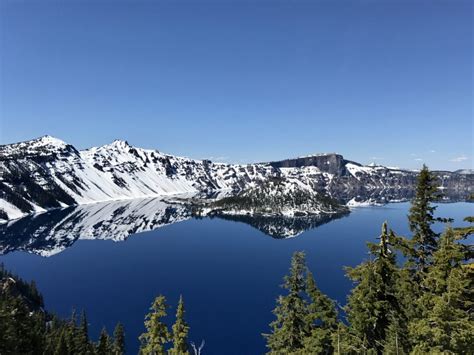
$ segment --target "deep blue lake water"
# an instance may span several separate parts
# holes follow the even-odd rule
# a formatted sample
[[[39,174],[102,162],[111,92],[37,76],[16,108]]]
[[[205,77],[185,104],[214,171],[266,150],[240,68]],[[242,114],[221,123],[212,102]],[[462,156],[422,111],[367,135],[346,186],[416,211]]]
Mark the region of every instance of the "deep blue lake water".
[[[291,256],[294,251],[304,250],[307,254],[307,261],[321,290],[343,305],[352,283],[345,278],[343,267],[357,265],[367,256],[366,241],[376,241],[383,221],[387,220],[390,227],[400,234],[408,234],[407,216],[409,203],[400,203],[376,207],[355,208],[350,215],[307,231],[296,237],[287,239],[275,239],[246,224],[218,219],[191,219],[154,230],[133,235],[123,242],[115,242],[108,240],[79,240],[70,247],[55,255],[47,257],[16,251],[0,257],[1,262],[24,279],[35,280],[45,299],[47,309],[65,317],[74,309],[87,311],[91,334],[97,336],[104,325],[110,333],[118,320],[125,324],[127,347],[130,354],[136,353],[139,345],[137,337],[144,331],[143,320],[154,297],[160,294],[165,295],[174,310],[180,294],[184,296],[187,322],[191,325],[190,339],[196,343],[205,338],[204,354],[260,354],[265,352],[265,342],[260,334],[269,331],[268,325],[273,319],[271,311],[281,290],[279,286],[288,269]],[[463,225],[462,218],[474,214],[474,205],[466,203],[440,204],[436,215],[455,218],[455,225]]]

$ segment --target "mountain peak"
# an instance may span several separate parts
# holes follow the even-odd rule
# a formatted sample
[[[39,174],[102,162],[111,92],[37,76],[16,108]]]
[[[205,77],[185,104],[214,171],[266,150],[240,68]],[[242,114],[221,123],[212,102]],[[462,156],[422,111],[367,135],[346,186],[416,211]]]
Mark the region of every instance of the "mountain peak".
[[[115,139],[112,143],[109,144],[109,146],[120,148],[128,148],[132,146],[127,142],[129,141],[119,139]]]
[[[30,142],[34,143],[38,143],[42,145],[47,145],[54,146],[63,147],[67,145],[67,143],[62,140],[57,138],[50,135],[45,135],[31,141]]]

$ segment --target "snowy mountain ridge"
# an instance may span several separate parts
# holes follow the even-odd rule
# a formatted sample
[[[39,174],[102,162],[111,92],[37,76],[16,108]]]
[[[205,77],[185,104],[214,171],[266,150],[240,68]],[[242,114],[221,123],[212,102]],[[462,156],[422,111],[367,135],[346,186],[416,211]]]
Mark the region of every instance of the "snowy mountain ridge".
[[[33,140],[0,146],[0,221],[15,219],[31,213],[42,212],[46,209],[108,201],[165,196],[180,194],[203,194],[221,191],[240,191],[255,187],[271,178],[283,178],[301,188],[324,192],[335,198],[349,199],[357,196],[361,193],[378,189],[413,189],[417,173],[378,166],[366,166],[346,160],[339,154],[319,154],[274,162],[242,165],[235,164],[215,163],[209,160],[197,160],[165,154],[157,150],[143,149],[132,146],[125,141],[117,140],[109,144],[80,151],[60,139],[49,136],[44,136]],[[473,184],[473,174],[449,172],[438,172],[442,186],[448,190],[455,190],[462,196],[471,192]]]

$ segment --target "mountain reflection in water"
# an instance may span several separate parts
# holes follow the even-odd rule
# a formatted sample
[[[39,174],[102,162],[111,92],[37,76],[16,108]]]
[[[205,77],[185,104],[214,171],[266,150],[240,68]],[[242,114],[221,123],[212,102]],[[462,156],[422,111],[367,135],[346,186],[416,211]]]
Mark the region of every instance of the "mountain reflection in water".
[[[192,204],[186,203],[186,199],[179,199],[168,201],[157,198],[149,198],[91,204],[52,210],[39,214],[29,216],[0,225],[0,255],[15,251],[24,251],[44,256],[50,256],[58,253],[73,245],[79,239],[106,239],[116,241],[122,241],[131,235],[142,232],[148,231],[193,218]],[[212,217],[245,223],[276,239],[290,238],[344,216],[346,214],[325,214],[300,217],[237,215],[220,215]],[[371,193],[364,196],[345,196],[341,199],[350,205],[383,204],[393,201],[406,201],[412,194],[395,194],[392,190],[387,193]],[[452,198],[446,197],[448,202],[457,200],[457,195]]]

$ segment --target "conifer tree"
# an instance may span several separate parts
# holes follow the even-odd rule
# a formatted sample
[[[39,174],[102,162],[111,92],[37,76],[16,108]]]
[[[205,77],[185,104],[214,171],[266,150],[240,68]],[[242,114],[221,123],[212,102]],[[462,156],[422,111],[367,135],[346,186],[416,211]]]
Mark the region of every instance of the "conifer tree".
[[[145,326],[147,331],[140,336],[142,344],[140,352],[147,355],[150,354],[157,355],[166,353],[165,349],[165,345],[169,342],[170,338],[169,330],[162,320],[167,314],[166,310],[168,307],[166,304],[166,300],[164,296],[160,295],[154,301],[150,309],[150,313],[146,315],[145,322]]]
[[[125,334],[123,325],[119,322],[116,326],[114,332],[114,344],[113,346],[115,355],[121,355],[125,354]]]
[[[172,327],[172,335],[173,347],[169,350],[169,354],[178,355],[189,355],[188,344],[188,339],[189,327],[184,318],[185,312],[184,305],[184,301],[181,295],[179,301],[177,308],[175,324]]]
[[[335,351],[332,346],[332,333],[337,327],[337,314],[334,302],[320,291],[317,287],[312,273],[308,270],[306,278],[306,292],[309,297],[307,323],[311,328],[307,331],[310,335],[305,338],[304,343],[304,351],[307,353],[322,354],[331,354]]]
[[[385,340],[383,344],[383,354],[397,354],[399,355],[408,354],[411,348],[411,345],[409,341],[408,331],[406,317],[404,317],[404,314],[400,314],[395,311],[391,311],[389,318],[389,325],[386,332],[386,336]]]
[[[386,221],[382,227],[382,231],[379,244],[367,243],[373,259],[367,261],[354,268],[348,268],[347,276],[358,284],[351,291],[346,308],[348,318],[350,325],[350,334],[354,337],[354,341],[360,344],[359,351],[374,351],[378,353],[382,352],[388,329],[394,318],[402,317],[396,294],[397,276],[398,272],[395,255],[389,248],[389,238],[392,233],[388,233]]]
[[[64,338],[68,348],[71,353],[78,353],[78,349],[76,348],[78,332],[77,321],[77,317],[75,309],[73,309],[72,312],[71,317],[65,328],[66,328],[66,330],[64,334]]]
[[[99,339],[99,341],[97,345],[96,352],[97,355],[108,355],[112,353],[112,345],[110,339],[110,338],[105,327],[103,327]]]
[[[413,234],[407,251],[410,259],[416,266],[418,271],[425,272],[427,266],[431,263],[432,253],[436,250],[439,237],[439,233],[433,232],[432,225],[437,221],[447,221],[433,217],[436,207],[432,204],[441,197],[438,189],[438,182],[436,177],[429,170],[425,164],[418,176],[415,196],[412,202],[409,215],[408,216],[410,229]]]
[[[79,327],[77,333],[76,338],[76,342],[75,346],[77,354],[92,354],[93,350],[89,340],[88,327],[87,319],[85,311],[83,310],[81,314],[81,318]]]
[[[65,333],[63,330],[60,335],[59,340],[55,349],[54,354],[55,355],[69,355],[70,353],[67,346]]]
[[[277,305],[273,312],[276,318],[270,325],[272,329],[271,334],[265,334],[267,341],[267,346],[270,350],[270,353],[290,353],[298,351],[303,348],[304,340],[309,334],[308,314],[303,292],[305,291],[305,274],[306,270],[305,261],[305,254],[302,252],[295,252],[292,257],[290,271],[289,275],[285,276],[282,287],[288,291],[288,295],[284,296],[279,296],[277,300]]]
[[[457,239],[464,239],[473,234],[474,234],[474,218],[473,216],[469,216],[464,218],[464,221],[470,223],[470,225],[465,227],[462,227],[454,228],[453,231],[456,235]],[[471,253],[467,254],[468,258],[472,258],[472,257]]]
[[[415,353],[440,353],[444,352],[460,354],[468,354],[472,349],[474,342],[474,315],[472,311],[474,295],[474,270],[463,262],[468,258],[468,249],[456,239],[460,237],[452,228],[448,228],[441,237],[439,248],[433,255],[433,263],[423,281],[424,292],[420,299],[420,306],[421,316],[411,322],[409,326],[410,334],[415,344],[414,349]]]
[[[433,216],[437,207],[432,204],[442,196],[438,190],[438,182],[436,178],[424,164],[419,174],[414,198],[412,201],[410,211],[408,217],[410,229],[413,234],[410,240],[401,236],[396,238],[396,246],[407,258],[402,268],[399,273],[399,277],[397,283],[397,297],[405,315],[406,319],[415,319],[420,317],[420,312],[417,301],[424,291],[422,281],[432,261],[432,254],[436,251],[440,234],[433,231],[432,227],[435,222],[448,222],[450,219],[436,218]]]

